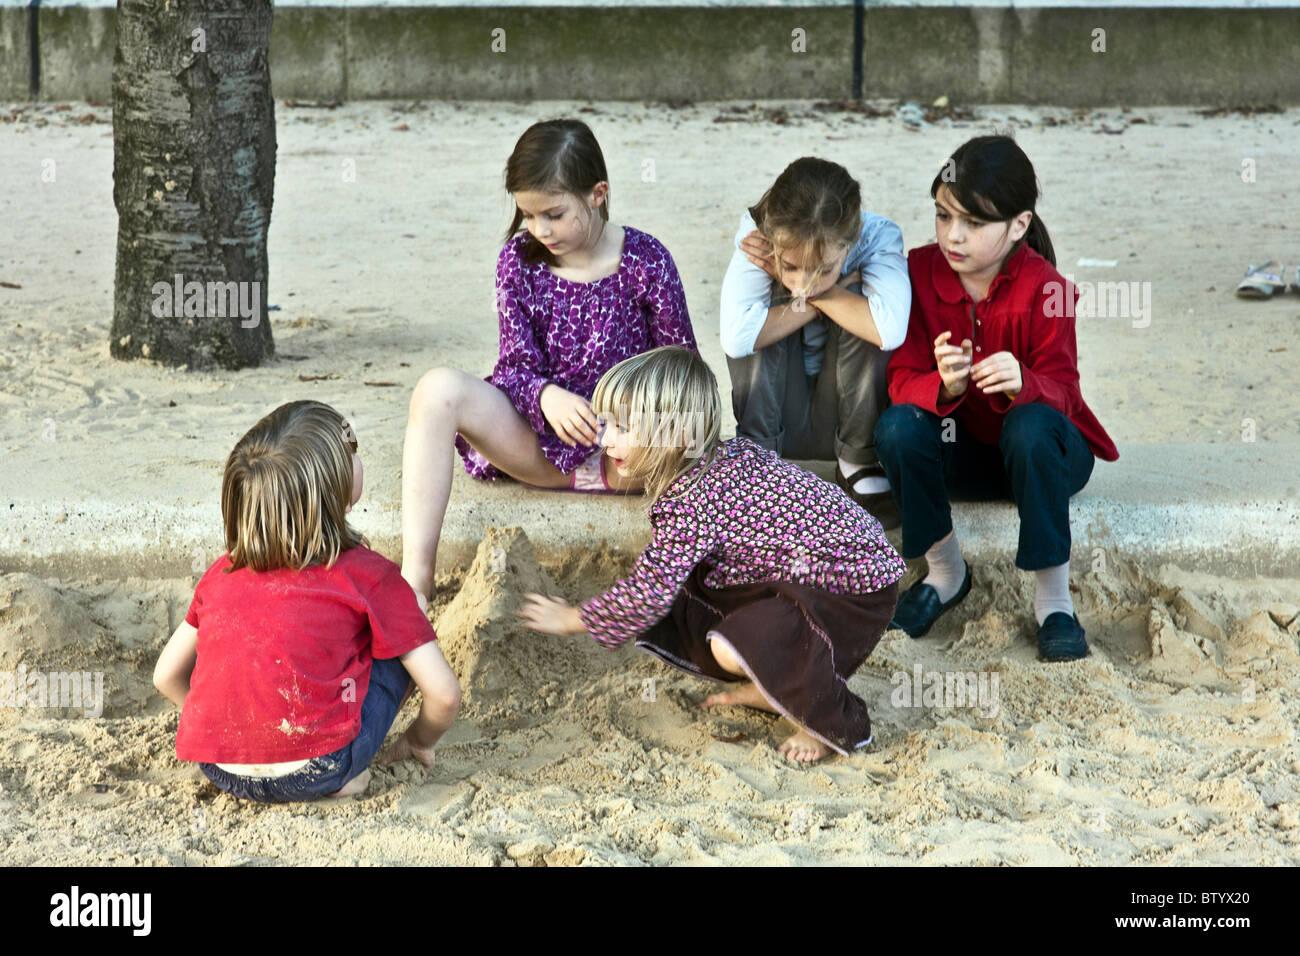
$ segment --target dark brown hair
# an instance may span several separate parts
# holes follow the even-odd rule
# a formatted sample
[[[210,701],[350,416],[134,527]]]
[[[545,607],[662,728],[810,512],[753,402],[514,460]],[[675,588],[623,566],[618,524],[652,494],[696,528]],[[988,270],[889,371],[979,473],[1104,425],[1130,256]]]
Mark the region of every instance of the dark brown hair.
[[[987,135],[970,139],[956,150],[932,182],[931,195],[937,197],[938,188],[946,184],[955,200],[972,215],[993,222],[1008,222],[1026,210],[1033,213],[1029,229],[1013,248],[1012,254],[1025,242],[1055,267],[1056,259],[1048,231],[1034,209],[1040,191],[1032,163],[1011,136]]]
[[[813,157],[803,157],[789,164],[755,206],[748,210],[759,232],[775,244],[777,237],[786,243],[805,248],[813,263],[823,263],[828,247],[853,244],[861,230],[861,197],[859,183],[840,164]]]
[[[608,179],[604,157],[591,129],[583,121],[571,119],[553,119],[532,124],[518,139],[505,167],[505,190],[511,194],[523,191],[570,194],[583,200],[597,184]],[[522,258],[529,263],[541,261],[551,265],[558,264],[555,255],[529,233],[526,238]],[[505,236],[507,243],[521,230],[524,216],[516,204],[513,218]],[[602,220],[609,221],[609,195],[598,209]]]

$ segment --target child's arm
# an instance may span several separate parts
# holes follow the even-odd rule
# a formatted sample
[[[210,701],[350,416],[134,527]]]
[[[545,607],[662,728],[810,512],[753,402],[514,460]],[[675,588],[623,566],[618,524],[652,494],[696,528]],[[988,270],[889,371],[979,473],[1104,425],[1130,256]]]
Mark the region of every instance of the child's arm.
[[[580,609],[571,606],[565,600],[528,592],[519,612],[519,617],[529,627],[540,632],[561,636],[587,633],[586,628],[581,619]]]
[[[461,692],[457,679],[435,642],[429,641],[403,655],[399,658],[422,694],[421,709],[401,737],[385,754],[380,762],[387,763],[412,757],[428,770],[433,765],[435,744],[453,723],[461,702]]]
[[[197,659],[196,649],[198,630],[186,621],[182,621],[165,646],[156,664],[153,677],[154,686],[166,697],[175,703],[178,707],[182,707],[190,689],[190,678]]]
[[[766,268],[753,261],[744,246],[754,228],[753,220],[746,213],[742,218],[733,253],[722,283],[720,305],[721,344],[727,356],[739,359],[788,336],[819,314],[804,301],[802,309],[795,309],[797,303],[771,304],[775,266],[770,264]],[[759,260],[766,262],[770,261],[770,244],[763,240],[769,258]]]
[[[876,345],[885,351],[893,351],[903,344],[907,331],[912,298],[910,281],[900,228],[890,220],[878,219],[865,259],[859,269],[845,276],[827,292],[811,300],[817,308],[847,331]],[[851,291],[845,286],[860,284],[860,291]]]
[[[652,512],[652,540],[636,562],[628,578],[616,583],[606,592],[585,602],[577,611],[580,627],[605,647],[615,648],[647,630],[670,612],[677,596],[697,565],[718,548],[717,525],[723,515],[698,512],[684,501],[660,499]]]
[[[941,343],[933,336],[944,336],[926,322],[926,317],[918,299],[914,298],[907,334],[903,344],[892,353],[888,368],[888,390],[891,404],[911,404],[943,417],[956,409],[965,399],[965,391],[955,395],[945,393],[943,377],[938,368],[936,350],[948,342]],[[970,345],[967,339],[957,348],[959,352]]]

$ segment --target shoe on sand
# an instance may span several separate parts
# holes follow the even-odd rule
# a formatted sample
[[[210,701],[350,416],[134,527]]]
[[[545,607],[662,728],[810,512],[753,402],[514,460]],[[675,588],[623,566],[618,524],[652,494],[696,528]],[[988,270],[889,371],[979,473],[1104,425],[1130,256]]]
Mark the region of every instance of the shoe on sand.
[[[1237,296],[1250,299],[1265,299],[1288,288],[1284,276],[1285,270],[1277,260],[1270,260],[1260,265],[1249,265],[1245,277],[1236,288]]]
[[[1058,662],[1082,659],[1090,653],[1085,638],[1086,632],[1080,624],[1076,615],[1070,615],[1059,610],[1048,615],[1040,627],[1038,633],[1039,659],[1048,662]]]
[[[969,593],[972,583],[971,569],[967,563],[963,581],[955,595],[947,602],[941,602],[934,587],[921,581],[916,583],[900,596],[889,627],[902,629],[912,638],[919,638],[925,635],[940,616],[961,601]]]

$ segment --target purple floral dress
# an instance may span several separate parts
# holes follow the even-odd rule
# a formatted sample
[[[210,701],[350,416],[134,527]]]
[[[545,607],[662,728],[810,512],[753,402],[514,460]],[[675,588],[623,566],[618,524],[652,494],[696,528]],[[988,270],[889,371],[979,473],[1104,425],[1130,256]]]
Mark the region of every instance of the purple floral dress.
[[[506,393],[537,434],[543,455],[563,473],[569,474],[598,449],[566,445],[547,424],[539,404],[540,392],[550,382],[590,400],[600,376],[618,362],[661,345],[678,345],[697,350],[680,278],[669,251],[653,236],[624,225],[624,242],[618,271],[589,284],[557,277],[544,262],[524,263],[521,253],[527,236],[521,233],[506,244],[497,259],[496,293],[500,327],[500,355],[494,371],[486,380]],[[455,444],[471,477],[491,480],[502,475],[458,434]]]
[[[791,582],[835,594],[873,594],[902,578],[907,566],[885,537],[878,521],[831,484],[742,436],[721,443],[721,456],[700,475],[700,465],[678,479],[651,506],[652,541],[636,563],[630,576],[580,607],[582,623],[597,641],[613,648],[642,633],[666,616],[697,565],[704,572],[703,583],[714,590],[765,581]]]

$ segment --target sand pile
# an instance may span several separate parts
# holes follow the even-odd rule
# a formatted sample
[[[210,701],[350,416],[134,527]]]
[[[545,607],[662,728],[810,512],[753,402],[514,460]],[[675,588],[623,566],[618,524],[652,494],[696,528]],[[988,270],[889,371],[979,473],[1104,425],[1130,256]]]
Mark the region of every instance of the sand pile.
[[[437,615],[435,626],[442,650],[460,680],[464,697],[464,712],[467,717],[518,720],[555,707],[573,682],[609,665],[596,657],[602,653],[589,638],[557,637],[531,632],[521,625],[516,615],[524,595],[531,592],[560,597],[560,590],[550,575],[540,566],[526,535],[518,528],[489,528],[452,602]]]
[[[39,577],[24,573],[0,574],[0,719],[12,719],[25,710],[51,716],[121,716],[142,711],[155,690],[152,686],[152,660],[144,648],[128,648],[96,621],[85,608]]]

